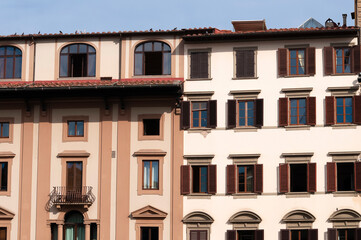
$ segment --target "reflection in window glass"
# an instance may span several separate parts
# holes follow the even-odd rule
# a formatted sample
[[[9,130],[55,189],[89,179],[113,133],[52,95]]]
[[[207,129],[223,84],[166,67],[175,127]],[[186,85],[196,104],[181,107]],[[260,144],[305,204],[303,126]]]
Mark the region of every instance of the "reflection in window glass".
[[[192,127],[207,127],[208,109],[208,103],[206,102],[192,102]]]
[[[159,161],[153,160],[144,160],[143,163],[143,189],[159,189]]]
[[[303,49],[291,49],[289,50],[290,58],[290,75],[301,75],[305,74],[305,50]]]
[[[238,104],[239,126],[254,126],[255,124],[255,104],[254,100],[251,100],[247,101],[239,101]]]
[[[3,138],[9,138],[9,122],[1,122],[0,125],[0,137]]]
[[[336,122],[339,123],[352,123],[352,110],[353,106],[352,101],[352,97],[337,97],[336,100]]]
[[[68,136],[71,137],[80,137],[84,136],[84,121],[68,121]]]
[[[336,65],[336,73],[350,73],[351,71],[351,49],[349,48],[337,48],[335,49]]]
[[[306,99],[304,98],[300,98],[302,99],[290,99],[290,123],[293,125],[305,125],[307,120],[306,115]]]

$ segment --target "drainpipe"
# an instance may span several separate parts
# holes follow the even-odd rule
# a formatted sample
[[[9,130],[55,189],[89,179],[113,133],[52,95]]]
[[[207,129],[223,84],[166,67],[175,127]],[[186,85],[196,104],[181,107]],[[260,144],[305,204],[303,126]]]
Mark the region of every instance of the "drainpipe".
[[[34,38],[32,35],[32,41],[34,45],[34,53],[33,60],[34,58],[33,65],[33,82],[35,82],[35,72],[36,58],[36,43]]]
[[[119,78],[118,78],[120,81],[121,77],[122,63],[121,58],[122,60],[122,34],[119,34],[120,39],[120,43],[118,44],[120,44],[119,49]]]

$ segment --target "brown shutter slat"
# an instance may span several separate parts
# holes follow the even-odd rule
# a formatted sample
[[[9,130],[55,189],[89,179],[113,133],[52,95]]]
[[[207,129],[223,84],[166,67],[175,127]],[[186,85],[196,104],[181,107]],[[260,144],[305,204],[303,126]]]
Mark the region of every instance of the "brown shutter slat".
[[[208,111],[208,119],[207,124],[208,122],[208,127],[212,128],[216,128],[217,126],[217,100],[212,100],[208,101],[208,103],[209,108]]]
[[[238,50],[236,53],[236,77],[254,77],[255,73],[254,68],[254,51],[252,50]]]
[[[191,63],[190,72],[191,70],[190,77],[193,78],[208,78],[208,52],[192,52],[191,55]]]
[[[181,194],[183,195],[190,194],[190,166],[188,165],[182,165],[181,168]]]
[[[287,49],[283,48],[279,48],[278,51],[278,75],[279,77],[283,77],[287,75]]]
[[[181,120],[180,118],[181,129],[189,129],[190,127],[190,102],[188,101],[184,101],[182,102],[181,103]]]
[[[264,240],[264,230],[255,230],[255,240]]]
[[[333,47],[324,47],[324,67],[325,75],[329,75],[333,74]]]
[[[263,99],[256,99],[256,120],[255,125],[256,127],[260,127],[263,126],[263,120],[264,116],[263,112],[264,107],[263,103]]]
[[[207,52],[202,52],[200,55],[200,78],[209,78],[209,74],[208,71],[209,68],[208,63],[209,53]]]
[[[236,230],[227,230],[227,240],[236,240],[236,232],[237,234]]]
[[[279,126],[287,126],[288,124],[288,98],[279,98]]]
[[[335,99],[334,96],[326,96],[325,100],[326,110],[326,121],[325,125],[333,125],[335,121],[334,110],[334,104]]]
[[[336,190],[336,163],[334,162],[328,162],[327,165],[327,192],[335,192]]]
[[[306,61],[307,71],[306,73],[311,76],[314,76],[315,74],[315,68],[316,64],[315,59],[315,49],[314,47],[310,47],[306,49],[306,55],[307,59]]]
[[[318,229],[309,229],[308,232],[308,240],[318,240]]]
[[[359,96],[354,96],[353,99],[353,123],[357,124],[361,124],[361,96],[357,95]]]
[[[280,193],[287,193],[289,188],[289,180],[288,182],[289,176],[288,178],[289,172],[289,165],[287,164],[280,164],[279,167],[279,185],[280,183],[279,189]]]
[[[209,165],[208,168],[208,186],[208,193],[211,194],[216,194],[217,190],[217,166],[215,165]]]
[[[227,177],[227,194],[232,194],[236,193],[236,172],[237,166],[235,165],[227,165],[226,171]]]
[[[286,229],[281,229],[280,233],[281,231],[281,240],[289,240],[290,236],[290,230]]]
[[[199,54],[198,56],[197,52],[192,52],[190,56],[190,78],[199,78]]]
[[[360,47],[359,45],[352,47],[352,64],[353,68],[352,71],[357,74],[360,72],[361,72],[361,64],[360,66],[361,52]]]
[[[244,77],[245,75],[245,51],[237,51],[236,54],[236,77]]]
[[[255,189],[254,193],[262,193],[263,191],[263,165],[261,164],[256,164],[255,167],[255,184],[254,182]]]
[[[307,111],[306,109],[307,117],[307,124],[313,126],[317,125],[316,124],[316,97],[307,97]]]
[[[355,162],[355,191],[361,191],[361,162]]]
[[[237,103],[236,100],[228,100],[227,109],[228,107],[228,112],[227,127],[230,128],[235,128],[236,126],[236,107]]]
[[[328,238],[328,240],[336,240],[337,238],[337,230],[332,228],[329,228],[327,232]]]
[[[317,180],[316,163],[308,163],[308,192],[312,193],[316,192],[317,188],[317,184],[316,186]]]

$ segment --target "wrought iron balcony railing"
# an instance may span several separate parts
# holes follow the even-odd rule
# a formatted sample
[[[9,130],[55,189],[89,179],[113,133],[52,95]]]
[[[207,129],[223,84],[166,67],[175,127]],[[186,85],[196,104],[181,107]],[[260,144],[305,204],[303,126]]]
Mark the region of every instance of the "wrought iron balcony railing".
[[[85,207],[90,205],[95,201],[95,197],[91,190],[94,189],[90,186],[85,186],[83,187],[73,188],[65,187],[53,187],[53,191],[50,193],[50,197],[47,208],[50,210],[51,206],[55,205],[59,208],[63,205],[84,205]]]

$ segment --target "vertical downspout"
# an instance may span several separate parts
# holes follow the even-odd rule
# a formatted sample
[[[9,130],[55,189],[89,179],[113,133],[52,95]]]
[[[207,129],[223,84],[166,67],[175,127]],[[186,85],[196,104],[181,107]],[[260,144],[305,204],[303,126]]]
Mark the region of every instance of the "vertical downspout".
[[[120,39],[120,41],[119,45],[120,43],[119,50],[119,79],[118,77],[119,81],[121,79],[122,63],[122,59],[121,61],[122,57],[122,34],[119,35]]]
[[[36,58],[36,43],[34,38],[32,35],[32,39],[34,46],[34,54],[33,59],[34,57],[33,66],[33,82],[35,82],[35,72]]]

